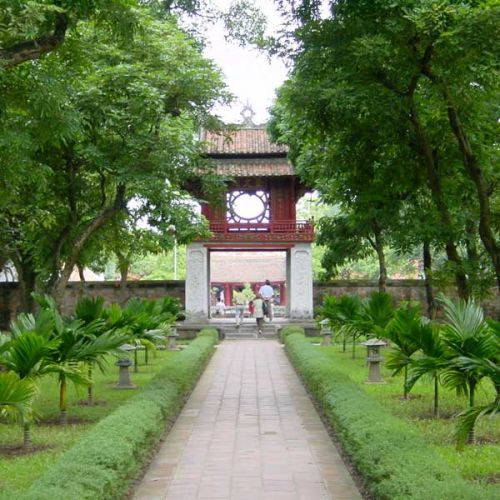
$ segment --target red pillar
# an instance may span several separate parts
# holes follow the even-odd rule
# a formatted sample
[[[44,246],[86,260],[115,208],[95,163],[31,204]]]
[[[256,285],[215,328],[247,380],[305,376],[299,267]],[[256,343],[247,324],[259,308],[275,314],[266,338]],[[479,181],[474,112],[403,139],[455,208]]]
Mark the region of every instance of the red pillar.
[[[232,305],[232,301],[231,286],[229,283],[225,283],[227,284],[224,284],[224,301],[226,306]]]
[[[281,297],[280,303],[281,301],[280,305],[285,306],[286,306],[287,301],[285,300],[287,299],[286,294],[286,285],[285,283],[281,283],[280,286],[280,299]]]

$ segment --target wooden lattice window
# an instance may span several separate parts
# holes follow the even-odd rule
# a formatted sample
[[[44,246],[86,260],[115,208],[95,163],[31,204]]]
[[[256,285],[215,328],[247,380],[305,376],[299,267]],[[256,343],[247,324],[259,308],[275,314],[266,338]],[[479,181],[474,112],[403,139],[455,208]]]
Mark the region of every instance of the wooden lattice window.
[[[227,193],[227,222],[237,224],[268,224],[270,221],[270,202],[269,193],[263,190],[249,191],[236,190]]]

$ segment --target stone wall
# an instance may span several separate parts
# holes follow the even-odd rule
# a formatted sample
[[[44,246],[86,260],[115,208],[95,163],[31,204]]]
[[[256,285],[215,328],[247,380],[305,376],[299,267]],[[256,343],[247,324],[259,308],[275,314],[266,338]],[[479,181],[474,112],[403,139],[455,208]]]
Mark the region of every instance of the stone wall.
[[[79,282],[73,282],[68,284],[62,308],[64,314],[72,313],[79,297],[83,294],[94,296],[102,296],[108,304],[115,302],[123,304],[133,297],[153,299],[161,298],[167,295],[179,298],[184,305],[184,281],[128,281],[126,287],[122,289],[119,282],[100,282],[87,282],[83,285]],[[16,316],[19,307],[18,283],[1,283],[0,285],[0,329],[6,329],[10,320]]]
[[[179,298],[184,305],[185,281],[129,281],[122,290],[119,282],[88,282],[83,286],[78,281],[68,285],[63,307],[63,313],[71,313],[78,298],[83,294],[94,296],[100,295],[104,297],[107,303],[118,302],[123,304],[130,298],[135,297],[157,299],[167,295]],[[320,305],[325,294],[339,295],[350,294],[357,294],[364,297],[378,290],[377,283],[369,280],[337,280],[329,282],[315,282],[313,289],[314,306]],[[425,310],[426,304],[424,283],[420,280],[389,280],[387,284],[387,291],[395,298],[396,302],[411,300],[417,300],[421,302]],[[6,329],[10,320],[17,314],[19,307],[18,283],[10,283],[0,282],[0,329]],[[500,318],[500,298],[498,293],[483,303],[486,314],[496,318]]]
[[[373,292],[378,291],[378,283],[370,280],[336,280],[329,282],[315,282],[313,290],[315,307],[321,304],[323,296],[327,294],[338,296],[352,294],[356,294],[362,297],[367,297]],[[408,279],[404,280],[388,280],[386,286],[386,290],[395,300],[396,304],[402,301],[419,301],[422,305],[423,312],[427,310],[426,294],[423,280],[417,280]],[[496,288],[493,288],[491,297],[481,303],[486,315],[498,319],[500,318],[500,297]],[[447,296],[456,296],[456,292],[452,289],[445,291]],[[437,289],[433,293],[438,294]]]

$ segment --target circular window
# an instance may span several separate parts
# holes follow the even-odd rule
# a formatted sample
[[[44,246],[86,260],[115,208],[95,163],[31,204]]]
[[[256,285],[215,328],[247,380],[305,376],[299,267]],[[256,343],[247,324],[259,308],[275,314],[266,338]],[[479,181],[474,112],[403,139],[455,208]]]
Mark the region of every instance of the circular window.
[[[268,194],[262,191],[253,192],[235,191],[228,194],[228,221],[238,223],[265,223],[269,222],[269,201]]]

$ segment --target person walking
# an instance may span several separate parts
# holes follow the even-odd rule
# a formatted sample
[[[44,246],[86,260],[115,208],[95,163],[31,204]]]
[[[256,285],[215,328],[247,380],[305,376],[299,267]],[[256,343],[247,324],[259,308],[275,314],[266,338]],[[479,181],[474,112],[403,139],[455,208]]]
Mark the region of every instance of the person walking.
[[[254,316],[256,319],[258,333],[259,338],[263,333],[262,328],[263,330],[264,318],[264,302],[259,294],[256,299],[255,298],[253,302],[254,310]]]
[[[270,322],[273,318],[273,306],[274,290],[269,280],[266,280],[264,285],[261,286],[259,290],[259,294],[264,302],[264,312],[267,316]]]
[[[243,292],[243,286],[237,286],[233,293],[233,302],[235,306],[235,311],[236,327],[239,328],[243,320],[246,303],[246,298]]]

